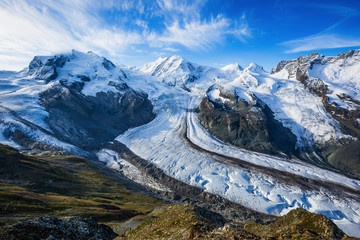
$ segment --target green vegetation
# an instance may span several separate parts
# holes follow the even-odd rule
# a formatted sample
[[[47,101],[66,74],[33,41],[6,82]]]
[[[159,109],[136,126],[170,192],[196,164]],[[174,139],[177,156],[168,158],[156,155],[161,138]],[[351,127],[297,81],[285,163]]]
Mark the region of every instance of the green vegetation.
[[[0,145],[0,207],[1,221],[8,224],[23,219],[46,215],[55,215],[61,217],[77,216],[86,217],[95,217],[100,221],[114,226],[135,216],[142,216],[142,219],[146,219],[148,214],[158,207],[165,204],[156,199],[130,190],[118,179],[111,170],[98,166],[83,158],[76,156],[63,156],[59,155],[51,156],[24,156],[9,146]]]
[[[154,217],[146,221],[141,224],[136,228],[126,233],[121,239],[300,239],[352,239],[345,235],[337,226],[324,216],[319,214],[310,213],[300,208],[291,211],[286,215],[268,225],[246,222],[248,223],[239,223],[226,220],[219,215],[201,208],[188,205],[171,205],[161,211],[151,215]]]

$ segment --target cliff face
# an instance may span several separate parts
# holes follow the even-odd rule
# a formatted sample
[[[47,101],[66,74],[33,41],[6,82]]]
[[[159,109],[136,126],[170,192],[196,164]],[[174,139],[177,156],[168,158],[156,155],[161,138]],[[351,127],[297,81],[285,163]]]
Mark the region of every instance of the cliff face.
[[[112,140],[117,136],[129,128],[144,124],[154,119],[153,107],[146,94],[138,92],[128,88],[115,92],[100,92],[93,96],[82,95],[80,91],[73,87],[61,83],[53,86],[40,94],[40,105],[44,107],[50,116],[45,120],[57,138],[61,140],[82,148],[87,149],[95,147],[101,143]]]
[[[292,134],[290,130],[286,128],[274,118],[273,113],[268,106],[254,95],[251,95],[251,100],[240,99],[237,95],[219,86],[214,85],[208,90],[208,94],[214,91],[219,91],[219,96],[223,101],[219,99],[211,99],[211,97],[207,97],[203,99],[199,107],[199,119],[201,124],[214,136],[228,143],[247,149],[259,152],[271,154],[277,154],[284,153],[288,155],[293,155],[297,154],[295,148],[296,136]]]

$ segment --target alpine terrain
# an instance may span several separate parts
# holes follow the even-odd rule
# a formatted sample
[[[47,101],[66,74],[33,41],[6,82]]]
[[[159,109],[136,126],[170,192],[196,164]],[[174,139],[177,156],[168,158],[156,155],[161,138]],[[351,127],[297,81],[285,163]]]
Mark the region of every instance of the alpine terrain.
[[[245,68],[236,63],[220,69],[194,64],[179,56],[160,58],[141,67],[118,66],[109,60],[91,52],[85,53],[74,50],[54,56],[35,56],[29,66],[18,72],[0,71],[0,184],[1,228],[0,232],[4,239],[111,239],[170,239],[202,238],[237,239],[286,238],[291,239],[337,239],[360,236],[360,50],[353,50],[331,57],[315,53],[289,61],[282,61],[269,72],[253,62]]]

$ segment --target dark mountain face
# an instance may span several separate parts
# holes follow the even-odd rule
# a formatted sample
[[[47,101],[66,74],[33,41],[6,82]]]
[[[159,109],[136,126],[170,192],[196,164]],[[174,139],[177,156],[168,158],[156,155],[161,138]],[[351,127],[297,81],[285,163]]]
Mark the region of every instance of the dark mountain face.
[[[252,102],[240,99],[233,93],[220,88],[220,96],[228,101],[224,103],[220,101],[212,100],[207,97],[203,99],[199,107],[199,116],[200,122],[211,134],[220,139],[236,146],[258,152],[278,155],[279,154],[296,155],[297,151],[295,150],[296,136],[288,129],[275,119],[271,110],[268,106],[254,95]],[[208,91],[215,87],[213,85]]]
[[[75,89],[61,84],[57,84],[40,94],[41,106],[43,106],[49,114],[49,117],[45,120],[56,136],[61,140],[86,149],[97,146],[101,143],[112,140],[117,136],[129,128],[144,124],[154,119],[153,107],[146,94],[137,92],[129,88],[121,92],[100,92],[93,96],[85,96]]]

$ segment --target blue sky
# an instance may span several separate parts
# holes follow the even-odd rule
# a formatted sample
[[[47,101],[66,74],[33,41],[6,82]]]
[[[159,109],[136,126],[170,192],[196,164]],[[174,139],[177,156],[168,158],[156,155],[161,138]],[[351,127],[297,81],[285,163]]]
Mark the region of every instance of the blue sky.
[[[104,56],[116,63],[139,66],[163,56],[180,55],[192,62],[217,67],[236,62],[245,67],[252,62],[262,65],[268,71],[282,59],[293,59],[314,52],[318,52],[327,55],[335,55],[348,50],[360,48],[360,1],[308,0],[213,0],[203,1],[153,0],[123,1],[108,0],[0,0],[0,69],[19,70],[26,66],[34,55],[51,55],[75,49],[82,51],[92,51]]]

